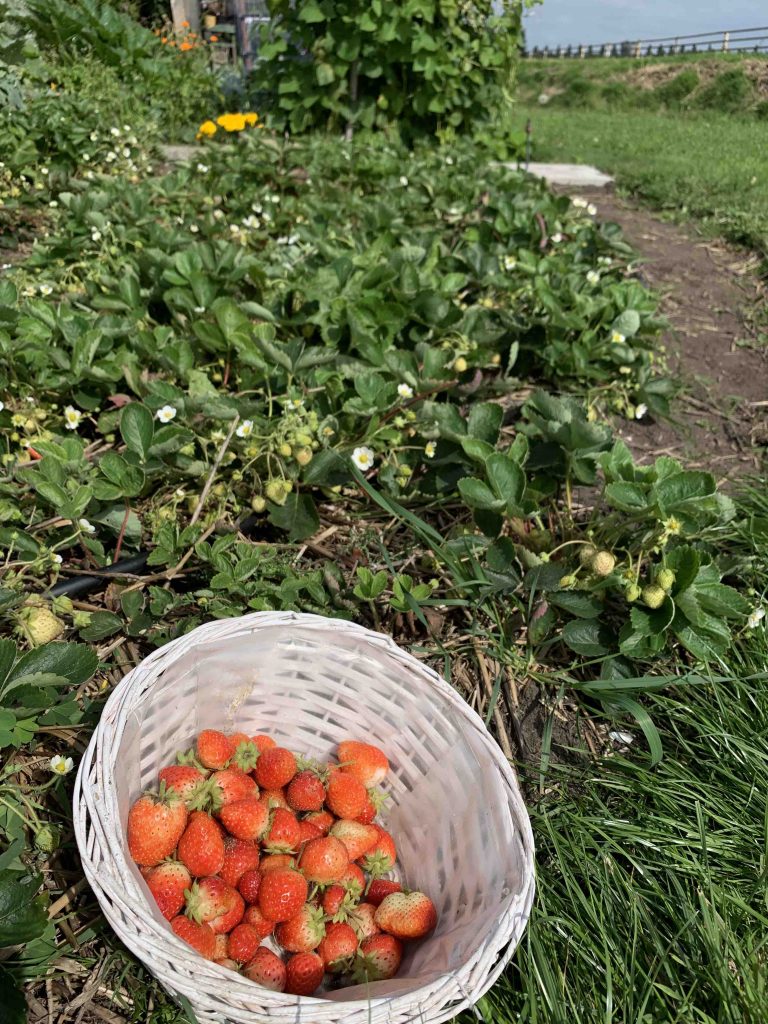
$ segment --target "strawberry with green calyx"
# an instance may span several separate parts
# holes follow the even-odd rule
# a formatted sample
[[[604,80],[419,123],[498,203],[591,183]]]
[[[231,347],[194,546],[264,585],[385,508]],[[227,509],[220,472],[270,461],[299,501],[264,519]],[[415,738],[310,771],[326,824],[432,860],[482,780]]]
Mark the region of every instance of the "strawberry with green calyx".
[[[285,991],[290,994],[300,996],[312,996],[322,982],[325,971],[323,959],[313,952],[297,953],[290,957],[286,965],[286,982]]]
[[[376,879],[392,870],[397,858],[396,847],[391,835],[385,830],[379,826],[373,826],[379,830],[379,837],[376,843],[364,856],[361,861],[361,867]]]
[[[361,892],[358,886],[356,889],[348,888],[339,884],[333,884],[326,889],[322,897],[322,909],[327,918],[335,923],[347,922],[351,913],[359,903]]]
[[[317,948],[324,937],[326,929],[324,915],[322,909],[305,903],[295,915],[288,920],[277,924],[275,931],[275,938],[282,948],[288,952],[296,953],[313,951]]]
[[[243,971],[245,976],[263,987],[273,991],[281,992],[285,990],[287,978],[286,966],[281,959],[265,946],[260,946],[254,957],[245,967]]]
[[[356,777],[366,789],[370,789],[380,784],[386,776],[389,770],[389,763],[385,754],[377,747],[371,744],[347,739],[339,744],[337,754],[342,772]]]
[[[252,960],[261,944],[263,937],[258,930],[251,925],[243,922],[235,926],[233,930],[227,935],[227,956],[233,960],[243,964]]]
[[[356,861],[375,846],[379,838],[379,833],[376,826],[363,824],[354,820],[340,819],[333,826],[330,831],[330,835],[340,840],[346,848],[349,860]]]
[[[296,914],[307,900],[308,892],[308,883],[304,876],[297,870],[290,868],[281,868],[263,875],[261,881],[258,894],[258,905],[264,917],[277,923],[288,920]]]
[[[402,959],[403,951],[402,943],[393,936],[383,933],[379,933],[363,941],[360,945],[359,951],[352,966],[351,977],[352,984],[360,984],[392,979],[398,972]]]
[[[183,914],[174,918],[171,922],[171,927],[176,935],[195,949],[205,958],[210,960],[214,959],[216,939],[214,933],[208,925],[195,922]]]
[[[351,892],[356,893],[362,893],[366,885],[366,881],[364,873],[358,865],[354,863],[350,863],[345,871],[335,884],[339,884]]]
[[[593,544],[585,544],[580,547],[578,554],[579,563],[584,567],[588,567],[598,553],[598,549]]]
[[[325,786],[316,773],[310,770],[304,770],[295,775],[289,784],[286,791],[286,799],[291,809],[297,812],[319,811],[324,805],[326,793]]]
[[[382,930],[400,940],[409,940],[423,938],[435,928],[437,921],[437,913],[433,902],[423,892],[413,891],[394,893],[386,896],[377,909],[374,918],[376,925]]]
[[[348,867],[349,857],[345,846],[340,839],[330,835],[309,841],[303,848],[299,860],[299,868],[309,881],[322,885],[332,884],[340,879]]]
[[[642,592],[640,587],[636,584],[632,583],[626,588],[625,597],[628,603],[635,603],[641,596]]]
[[[327,807],[337,818],[354,819],[363,812],[367,805],[369,799],[368,792],[362,782],[355,776],[336,769],[330,777],[327,788],[326,803]]]
[[[655,581],[658,586],[667,593],[669,593],[674,585],[676,578],[675,573],[670,569],[666,568],[662,568],[658,573]]]
[[[148,886],[161,913],[167,920],[171,920],[181,912],[185,905],[185,892],[192,886],[192,877],[186,867],[178,861],[169,860],[162,862],[156,866],[151,868],[145,877]]]
[[[257,785],[250,775],[245,773],[234,767],[231,767],[214,772],[209,781],[212,789],[216,794],[217,807],[213,808],[214,812],[218,812],[222,807],[237,800],[249,798],[258,799],[260,794]]]
[[[392,893],[402,892],[402,885],[398,882],[381,878],[373,878],[369,884],[365,895],[367,902],[377,907],[382,902],[384,898]]]
[[[381,930],[375,922],[375,915],[377,911],[377,907],[369,903],[359,903],[351,912],[348,918],[348,922],[356,933],[359,943],[371,937],[376,934]]]
[[[281,789],[289,784],[296,774],[297,770],[297,764],[295,756],[285,748],[276,747],[263,751],[258,758],[254,771],[254,776],[258,784],[262,789],[273,790]]]
[[[223,733],[217,730],[206,729],[202,731],[197,738],[195,748],[197,758],[204,767],[215,770],[225,768],[234,754],[234,748],[230,739]]]
[[[171,765],[161,769],[158,776],[161,783],[165,783],[167,789],[173,789],[183,801],[187,802],[188,809],[196,809],[190,805],[200,788],[206,783],[206,775],[193,765]]]
[[[606,577],[612,573],[616,564],[616,557],[610,552],[602,549],[595,554],[590,563],[591,571],[597,576],[602,577]]]
[[[255,767],[260,755],[260,751],[254,742],[248,737],[243,734],[237,734],[230,738],[234,745],[235,749],[232,759],[231,764],[240,770],[245,773],[251,772]]]
[[[659,586],[654,583],[643,588],[642,593],[642,599],[646,606],[654,610],[659,608],[664,602],[667,596],[666,592]]]
[[[195,748],[191,747],[184,751],[177,752],[176,759],[179,766],[195,767],[206,779],[210,774],[210,770],[205,767],[198,759],[196,755]]]
[[[151,867],[171,856],[187,826],[188,814],[186,806],[173,789],[168,790],[162,782],[157,793],[146,792],[131,807],[128,818],[127,833],[129,851],[135,863]]]
[[[271,812],[267,831],[263,838],[263,845],[265,850],[276,853],[288,853],[298,849],[301,838],[301,832],[298,821],[292,812],[280,807],[275,807]]]
[[[262,872],[255,869],[250,869],[245,871],[238,881],[237,886],[238,891],[247,903],[252,905],[256,903],[258,899],[258,894],[262,877]]]
[[[213,876],[200,879],[192,884],[190,888],[185,891],[186,909],[187,916],[199,923],[209,923],[214,919],[224,914],[230,910],[234,901],[234,890],[218,877]]]
[[[236,889],[240,879],[246,871],[258,869],[260,860],[260,851],[254,843],[241,840],[227,835],[224,839],[224,863],[219,873],[221,878],[229,885]]]
[[[267,808],[257,797],[247,797],[225,804],[219,811],[219,819],[230,834],[241,840],[255,842],[264,838],[270,825],[270,816]]]
[[[277,807],[280,807],[286,810],[291,810],[286,798],[286,794],[284,789],[280,789],[270,790],[262,789],[260,793],[260,800],[271,810]]]
[[[349,924],[331,922],[326,927],[326,934],[317,948],[317,952],[323,961],[326,970],[332,973],[342,973],[350,963],[358,948],[358,942],[356,934]]]
[[[216,821],[204,812],[194,811],[190,814],[187,826],[178,842],[177,856],[187,867],[194,877],[203,877],[218,874],[224,864],[224,846],[222,830]]]
[[[24,605],[16,615],[16,630],[26,641],[33,648],[39,647],[56,639],[64,633],[65,625],[41,598],[31,597],[25,601]]]

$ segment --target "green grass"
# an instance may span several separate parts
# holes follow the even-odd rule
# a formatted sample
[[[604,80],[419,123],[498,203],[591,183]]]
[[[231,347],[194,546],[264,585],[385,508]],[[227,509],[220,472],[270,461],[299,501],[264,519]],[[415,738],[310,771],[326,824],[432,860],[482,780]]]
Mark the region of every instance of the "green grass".
[[[764,157],[768,146],[768,122],[733,118],[725,115],[567,109],[532,106],[517,111],[521,123],[530,116],[533,128],[534,159],[546,161],[587,162],[615,175],[619,183],[659,207],[681,216],[699,218],[714,232],[768,255],[768,163]]]

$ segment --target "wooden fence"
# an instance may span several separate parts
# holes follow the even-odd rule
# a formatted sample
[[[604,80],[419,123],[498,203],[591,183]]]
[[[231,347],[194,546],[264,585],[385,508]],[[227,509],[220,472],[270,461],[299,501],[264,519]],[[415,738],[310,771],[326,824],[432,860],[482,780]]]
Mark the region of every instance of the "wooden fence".
[[[768,53],[768,26],[763,27],[684,35],[586,45],[575,45],[526,49],[522,52],[524,57],[534,58],[646,57],[713,52],[739,52]]]

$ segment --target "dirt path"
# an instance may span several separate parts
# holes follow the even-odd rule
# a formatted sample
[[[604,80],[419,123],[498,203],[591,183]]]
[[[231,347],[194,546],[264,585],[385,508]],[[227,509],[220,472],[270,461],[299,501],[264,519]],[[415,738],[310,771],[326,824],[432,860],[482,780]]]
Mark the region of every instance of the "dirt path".
[[[672,369],[684,382],[685,391],[673,404],[675,423],[648,420],[618,425],[619,432],[639,455],[649,460],[662,452],[706,468],[722,479],[754,471],[760,466],[760,445],[768,444],[768,359],[754,320],[760,304],[766,302],[766,289],[757,274],[758,259],[718,241],[697,237],[693,228],[684,228],[657,218],[652,212],[608,191],[589,193],[598,208],[598,219],[619,223],[628,241],[643,258],[638,277],[662,296],[661,310],[671,324],[663,338]]]

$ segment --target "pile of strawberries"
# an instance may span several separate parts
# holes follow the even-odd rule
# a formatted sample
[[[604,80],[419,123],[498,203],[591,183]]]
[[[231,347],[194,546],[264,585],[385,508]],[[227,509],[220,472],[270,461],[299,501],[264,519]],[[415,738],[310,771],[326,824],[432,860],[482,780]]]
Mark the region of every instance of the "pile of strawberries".
[[[333,985],[390,979],[399,971],[404,941],[421,939],[433,930],[438,919],[433,902],[424,893],[404,891],[398,882],[384,878],[394,867],[398,855],[392,836],[374,821],[386,798],[378,787],[390,770],[386,755],[374,745],[351,740],[339,743],[336,764],[320,764],[299,758],[267,736],[203,730],[192,749],[159,772],[159,790],[143,794],[130,808],[127,845],[163,915],[170,921],[173,931],[201,954],[267,988],[297,995],[312,995],[329,975]]]

